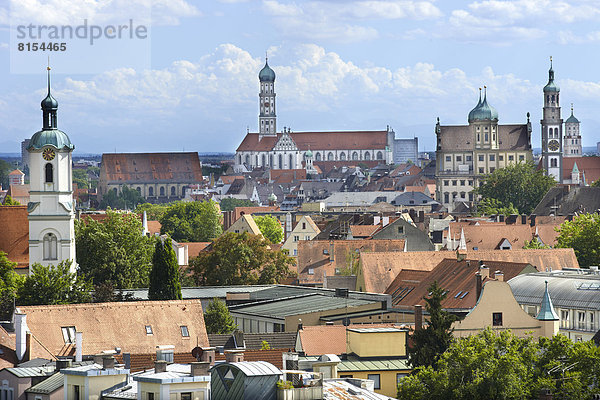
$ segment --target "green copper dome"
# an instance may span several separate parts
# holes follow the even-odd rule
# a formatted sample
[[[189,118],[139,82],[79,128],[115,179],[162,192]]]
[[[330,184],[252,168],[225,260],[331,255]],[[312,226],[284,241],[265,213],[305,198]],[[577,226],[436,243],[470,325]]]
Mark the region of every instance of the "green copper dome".
[[[545,289],[541,305],[540,306],[540,310],[536,318],[537,320],[546,321],[551,320],[549,321],[554,321],[559,319],[555,311],[549,294],[548,287],[548,281],[545,281]]]
[[[571,107],[571,114],[569,118],[564,122],[567,123],[580,123],[580,121],[575,117],[574,116],[573,111],[573,107]]]
[[[58,103],[56,99],[49,93],[48,93],[46,97],[42,100],[41,105],[42,110],[53,110],[58,108]]]
[[[312,157],[313,155],[312,151],[309,149],[308,149],[305,154],[306,157]]]
[[[471,110],[468,116],[468,123],[479,121],[492,120],[498,120],[498,113],[496,109],[488,104],[487,99],[487,92],[484,96],[483,102],[481,99],[481,95],[480,93],[479,101],[475,108]]]
[[[74,146],[71,142],[67,134],[60,130],[56,129],[51,129],[47,130],[42,130],[35,133],[32,137],[29,145],[27,149],[39,150],[46,146],[51,146],[59,150],[65,149],[66,150],[73,150]]]
[[[269,66],[267,61],[266,60],[265,65],[261,71],[259,73],[259,80],[262,82],[274,82],[275,78],[275,73]]]
[[[552,65],[552,59],[550,59],[551,63],[551,65],[549,71],[549,80],[543,90],[545,92],[559,92],[560,88],[554,82],[554,73]]]

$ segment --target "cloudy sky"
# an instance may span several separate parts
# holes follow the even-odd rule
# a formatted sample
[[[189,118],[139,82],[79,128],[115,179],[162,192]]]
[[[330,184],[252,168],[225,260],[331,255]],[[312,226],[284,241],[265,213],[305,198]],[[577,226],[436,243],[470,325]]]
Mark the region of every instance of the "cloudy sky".
[[[233,152],[248,129],[256,131],[258,108],[258,72],[264,64],[265,51],[276,75],[278,125],[298,130],[325,130],[382,129],[391,124],[398,137],[419,137],[421,150],[433,150],[436,116],[445,124],[465,124],[468,112],[477,102],[478,88],[487,85],[489,102],[498,109],[501,123],[525,123],[527,111],[532,114],[534,146],[539,146],[542,88],[548,79],[549,56],[553,56],[557,82],[561,88],[563,114],[569,115],[570,102],[575,104],[575,115],[581,120],[584,146],[594,146],[600,139],[600,73],[598,69],[600,36],[600,1],[596,0],[422,0],[323,0],[319,1],[283,0],[13,0],[0,0],[0,147],[0,152],[20,152],[19,142],[41,128],[40,102],[45,94],[45,54],[39,53],[16,63],[18,41],[10,33],[16,23],[57,24],[77,24],[87,17],[99,22],[134,19],[151,27],[149,38],[133,50],[118,50],[107,40],[97,45],[114,56],[85,52],[53,55],[53,94],[59,102],[59,127],[69,134],[79,153],[165,151]]]

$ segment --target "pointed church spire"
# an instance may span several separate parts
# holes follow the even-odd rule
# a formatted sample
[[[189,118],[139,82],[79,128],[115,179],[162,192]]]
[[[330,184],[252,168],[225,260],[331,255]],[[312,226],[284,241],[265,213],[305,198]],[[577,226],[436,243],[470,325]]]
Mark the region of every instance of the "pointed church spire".
[[[462,227],[461,230],[459,246],[459,250],[467,250],[466,242],[464,233],[464,229]]]
[[[57,129],[57,119],[56,115],[58,106],[58,103],[51,93],[51,81],[50,72],[51,68],[48,64],[47,69],[47,96],[42,100],[41,104],[41,108],[43,112],[43,130]]]
[[[554,321],[559,319],[553,307],[551,299],[549,295],[548,286],[548,281],[545,281],[545,289],[541,304],[540,311],[536,317],[537,320],[544,321],[552,320]]]

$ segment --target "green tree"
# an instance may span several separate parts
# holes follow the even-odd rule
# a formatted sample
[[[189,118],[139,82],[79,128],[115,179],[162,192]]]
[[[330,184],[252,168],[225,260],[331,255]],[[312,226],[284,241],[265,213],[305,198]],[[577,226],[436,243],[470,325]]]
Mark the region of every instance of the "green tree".
[[[252,201],[245,199],[225,198],[220,201],[220,207],[222,211],[233,211],[237,207],[254,207],[259,205]]]
[[[201,285],[237,285],[270,284],[278,283],[287,278],[295,275],[291,268],[294,264],[294,260],[281,250],[272,250],[268,242],[259,235],[253,235],[246,232],[242,233],[227,232],[212,243],[212,247],[209,251],[205,251],[191,261],[196,282]]]
[[[136,189],[132,189],[125,185],[123,185],[119,193],[116,188],[110,190],[105,194],[103,196],[99,206],[100,209],[106,209],[108,208],[126,210],[134,210],[138,204],[144,203],[146,201]]]
[[[517,209],[520,214],[527,214],[531,213],[549,189],[557,184],[551,176],[545,176],[543,170],[537,170],[536,166],[531,162],[512,164],[504,168],[497,169],[491,173],[484,176],[480,186],[474,190],[475,194],[480,196],[484,199],[496,199],[501,207],[508,207],[512,204]]]
[[[9,184],[9,173],[14,169],[10,163],[2,159],[0,159],[0,185],[4,188],[8,188]]]
[[[141,203],[136,208],[134,212],[142,216],[145,210],[148,220],[160,221],[163,216],[167,210],[170,204],[161,204]]]
[[[572,221],[564,221],[557,229],[558,233],[555,248],[573,248],[580,266],[585,267],[600,265],[600,216],[597,212],[593,214],[584,214],[574,217]]]
[[[9,260],[6,253],[0,251],[0,317],[3,320],[8,320],[11,318],[13,310],[13,306],[17,292],[22,284],[23,282],[23,277],[19,275],[14,271],[17,264]]]
[[[150,275],[150,279],[148,293],[149,300],[177,300],[182,299],[180,279],[176,255],[171,243],[171,239],[167,237],[163,240],[158,240],[156,244],[153,259],[153,266]]]
[[[542,243],[539,239],[540,238],[535,237],[530,241],[525,240],[524,244],[523,249],[548,249],[553,248],[550,246]]]
[[[77,183],[78,188],[83,189],[87,189],[89,188],[89,184],[86,170],[78,169],[73,169],[72,173],[72,177],[73,183]]]
[[[521,338],[514,335],[509,331],[494,331],[489,327],[476,335],[456,339],[441,356],[435,368],[431,366],[417,368],[412,375],[399,382],[398,399],[470,399],[477,400],[500,399],[537,399],[542,388],[550,390],[556,399],[591,399],[593,394],[600,393],[597,379],[600,367],[600,350],[592,342],[581,342],[575,343],[562,335],[557,335],[551,339],[543,337],[536,341],[531,337]],[[569,366],[568,370],[563,373],[563,369]]]
[[[23,283],[18,290],[18,296],[17,304],[22,305],[35,305],[81,303],[91,302],[92,298],[91,294],[92,288],[91,282],[85,276],[69,271],[72,263],[69,259],[54,266],[46,266],[36,263],[31,266],[30,275],[25,278]]]
[[[95,286],[109,281],[116,289],[143,287],[147,287],[154,249],[154,239],[142,235],[142,226],[139,216],[133,213],[120,213],[108,209],[105,219],[99,222],[88,217],[82,220],[75,220],[76,253],[80,271],[91,279]]]
[[[10,195],[6,195],[4,200],[4,204],[2,205],[9,206],[16,206],[21,205],[18,201],[13,199]]]
[[[210,241],[218,237],[222,232],[222,219],[217,203],[210,201],[204,202],[177,202],[170,205],[160,220],[161,225],[161,234],[167,234],[176,241],[181,242],[203,242]]]
[[[204,313],[204,319],[207,333],[212,334],[227,334],[233,332],[237,327],[225,303],[218,298],[214,298],[208,305]]]
[[[260,230],[263,236],[272,243],[276,244],[281,242],[283,239],[283,229],[279,221],[274,217],[270,215],[265,215],[263,216],[257,216],[253,218]]]
[[[520,212],[510,203],[505,206],[499,200],[492,198],[483,198],[477,205],[477,215],[508,215],[517,214]]]
[[[450,345],[453,339],[451,326],[458,318],[454,315],[449,313],[443,309],[441,304],[446,297],[446,292],[435,280],[429,288],[429,296],[424,298],[426,303],[425,308],[429,315],[426,328],[415,330],[412,336],[412,340],[413,344],[408,347],[409,362],[414,368],[422,366],[429,366],[434,365],[439,357]]]

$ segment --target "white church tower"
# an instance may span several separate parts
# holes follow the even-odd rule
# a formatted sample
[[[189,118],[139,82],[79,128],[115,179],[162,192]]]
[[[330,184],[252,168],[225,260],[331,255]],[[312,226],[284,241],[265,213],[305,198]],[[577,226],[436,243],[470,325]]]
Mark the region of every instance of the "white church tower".
[[[33,135],[27,148],[30,162],[30,201],[28,205],[29,233],[29,264],[39,263],[46,266],[51,265],[56,265],[65,260],[72,260],[71,270],[75,272],[76,266],[75,237],[74,230],[74,208],[72,182],[72,154],[74,147],[66,133],[57,129],[57,113],[58,103],[51,94],[50,81],[50,67],[48,67],[48,94],[41,103],[43,114],[43,129]]]

